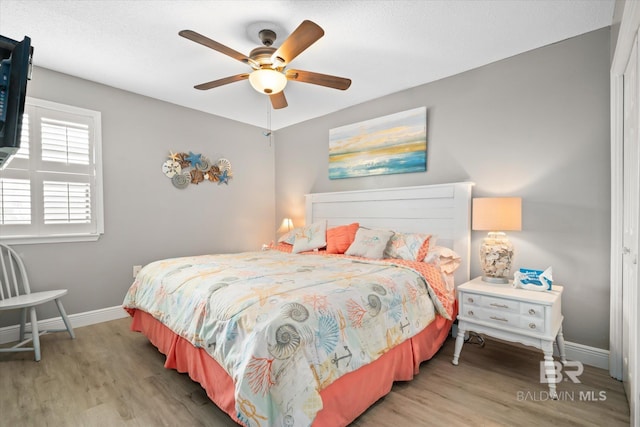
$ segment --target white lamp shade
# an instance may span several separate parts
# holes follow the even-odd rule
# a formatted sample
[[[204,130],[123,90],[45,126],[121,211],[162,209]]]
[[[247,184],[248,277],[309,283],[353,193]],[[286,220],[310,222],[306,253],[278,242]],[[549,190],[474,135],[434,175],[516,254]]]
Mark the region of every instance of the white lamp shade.
[[[293,228],[293,223],[291,218],[284,218],[280,226],[277,231],[279,233],[285,233],[291,231],[294,227]]]
[[[472,230],[497,231],[509,231],[513,230],[517,231],[521,230],[522,213],[521,212],[521,198],[515,197],[503,198],[474,198],[472,212]]]
[[[249,76],[250,83],[255,90],[261,93],[270,95],[279,93],[284,89],[287,83],[287,79],[284,74],[275,70],[267,68],[264,68],[253,71]]]

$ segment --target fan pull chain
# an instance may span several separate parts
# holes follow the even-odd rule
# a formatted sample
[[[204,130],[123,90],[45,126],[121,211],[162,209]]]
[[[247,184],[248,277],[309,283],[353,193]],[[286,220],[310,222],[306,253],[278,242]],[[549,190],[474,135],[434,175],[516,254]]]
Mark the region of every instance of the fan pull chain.
[[[271,148],[273,140],[273,135],[271,127],[271,102],[269,97],[266,97],[267,115],[267,130],[263,132],[263,135],[269,138],[269,145]]]

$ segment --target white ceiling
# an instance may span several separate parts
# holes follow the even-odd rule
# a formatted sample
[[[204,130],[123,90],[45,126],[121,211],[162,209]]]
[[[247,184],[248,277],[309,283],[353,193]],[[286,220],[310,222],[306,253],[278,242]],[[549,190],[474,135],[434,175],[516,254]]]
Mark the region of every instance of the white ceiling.
[[[327,1],[232,1],[0,0],[0,34],[15,39],[29,35],[35,48],[34,64],[46,68],[261,127],[267,127],[268,97],[253,90],[247,80],[206,91],[194,90],[193,85],[249,71],[249,66],[177,35],[181,29],[191,29],[244,54],[260,44],[256,32],[265,25],[279,33],[276,48],[305,18],[314,21],[325,30],[325,36],[293,60],[288,67],[351,78],[353,83],[346,92],[298,82],[289,82],[285,91],[289,107],[271,112],[271,125],[274,130],[320,116],[391,93],[423,84],[609,25],[612,21],[614,0],[533,0]]]

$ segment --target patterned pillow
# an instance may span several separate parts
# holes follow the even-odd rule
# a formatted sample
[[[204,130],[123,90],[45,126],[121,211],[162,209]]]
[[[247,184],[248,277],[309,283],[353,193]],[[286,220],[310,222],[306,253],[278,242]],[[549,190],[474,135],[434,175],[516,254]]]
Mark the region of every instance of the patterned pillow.
[[[299,229],[295,236],[292,252],[297,253],[322,248],[326,246],[326,220],[317,222]]]
[[[327,230],[327,248],[326,253],[331,254],[343,254],[353,242],[356,234],[359,227],[359,223],[351,223],[353,224],[334,227]]]
[[[292,245],[284,242],[281,242],[269,248],[272,250],[275,250],[287,253],[291,253],[292,251]]]
[[[363,228],[359,228],[356,234],[354,242],[349,247],[345,253],[346,255],[357,256],[373,259],[382,259],[383,257],[384,251],[393,233],[392,231],[380,230],[375,230]]]
[[[394,258],[413,261],[422,261],[428,253],[430,241],[432,236],[430,234],[412,233],[402,233],[396,232],[391,238],[384,252],[384,258]]]

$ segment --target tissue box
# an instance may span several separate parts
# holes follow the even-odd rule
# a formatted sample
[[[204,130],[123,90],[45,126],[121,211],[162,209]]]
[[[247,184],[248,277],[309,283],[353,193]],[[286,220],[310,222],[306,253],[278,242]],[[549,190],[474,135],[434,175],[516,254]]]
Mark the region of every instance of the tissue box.
[[[541,291],[547,291],[552,289],[552,269],[550,267],[543,271],[539,270],[521,268],[519,271],[514,273],[514,278],[513,287]]]

